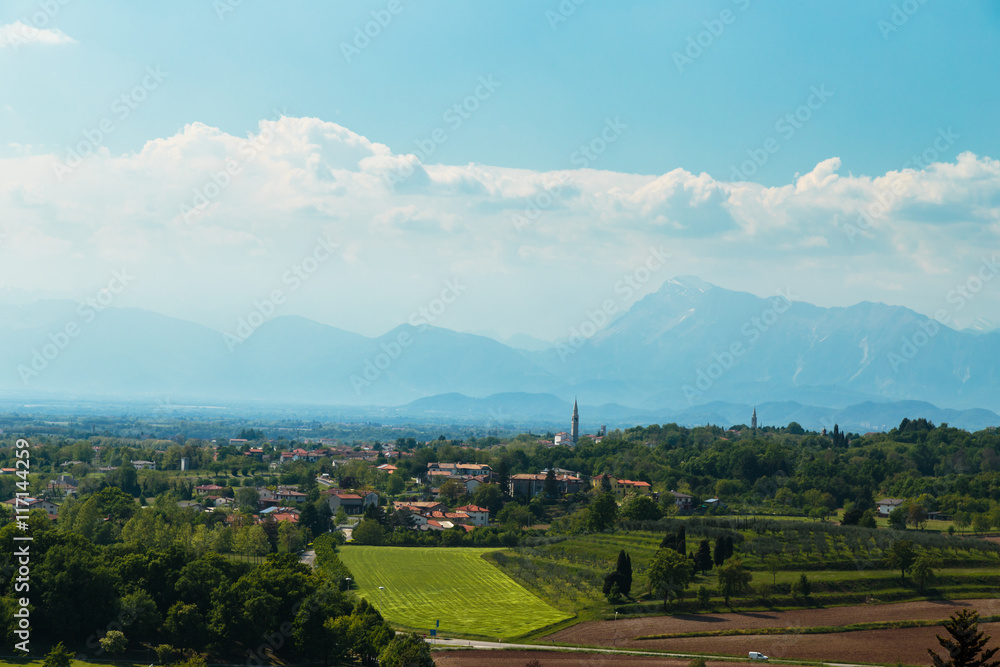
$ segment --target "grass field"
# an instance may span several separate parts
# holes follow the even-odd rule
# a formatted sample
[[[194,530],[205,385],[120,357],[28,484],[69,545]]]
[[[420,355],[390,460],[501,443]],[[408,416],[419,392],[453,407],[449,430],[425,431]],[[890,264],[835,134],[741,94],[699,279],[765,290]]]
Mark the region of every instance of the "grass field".
[[[381,606],[384,617],[394,625],[425,631],[435,627],[435,621],[440,620],[440,632],[445,635],[456,634],[496,638],[514,638],[566,619],[569,615],[549,606],[481,557],[492,549],[383,547],[348,546],[339,550],[339,556],[355,577],[353,588],[376,607]]]

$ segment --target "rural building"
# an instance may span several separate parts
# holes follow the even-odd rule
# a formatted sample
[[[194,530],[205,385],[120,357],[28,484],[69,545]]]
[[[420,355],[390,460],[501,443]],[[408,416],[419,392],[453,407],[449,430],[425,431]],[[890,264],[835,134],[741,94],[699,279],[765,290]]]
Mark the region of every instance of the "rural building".
[[[606,480],[610,487],[610,490],[616,497],[621,498],[630,492],[641,495],[652,495],[652,490],[651,486],[648,482],[642,481],[635,481],[624,479],[617,479],[611,476],[603,475],[597,475],[592,480],[592,486],[596,488],[602,488]]]
[[[903,499],[885,498],[876,502],[878,516],[884,517],[888,517],[891,512],[905,502]]]
[[[470,522],[476,526],[486,526],[489,522],[489,510],[485,508],[474,505],[467,505],[465,506],[455,508],[455,511],[468,515]]]
[[[29,498],[19,499],[12,499],[4,501],[4,504],[14,508],[24,508],[29,511],[40,509],[44,511],[52,517],[58,514],[58,506],[48,500]]]
[[[693,497],[690,495],[674,491],[670,491],[670,493],[675,499],[675,504],[680,511],[691,511],[693,504]]]

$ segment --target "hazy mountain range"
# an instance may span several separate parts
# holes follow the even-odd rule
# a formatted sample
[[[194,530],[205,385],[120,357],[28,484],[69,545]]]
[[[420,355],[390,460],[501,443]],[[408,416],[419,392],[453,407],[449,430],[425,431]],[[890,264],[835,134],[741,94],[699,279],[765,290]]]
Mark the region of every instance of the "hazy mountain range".
[[[348,406],[398,406],[399,415],[479,415],[480,421],[561,419],[575,396],[590,409],[590,416],[610,424],[649,421],[749,423],[749,409],[756,404],[765,424],[794,420],[816,429],[829,420],[890,427],[904,416],[923,416],[973,428],[1000,423],[1000,395],[1000,333],[958,332],[906,308],[866,302],[845,308],[823,308],[794,300],[794,294],[766,299],[685,277],[673,279],[614,319],[602,316],[598,302],[563,339],[548,348],[527,336],[513,337],[506,345],[492,338],[431,327],[401,326],[375,339],[293,316],[246,324],[237,337],[144,310],[125,308],[97,309],[62,300],[0,307],[0,391],[8,398],[64,397],[152,400],[253,401]]]

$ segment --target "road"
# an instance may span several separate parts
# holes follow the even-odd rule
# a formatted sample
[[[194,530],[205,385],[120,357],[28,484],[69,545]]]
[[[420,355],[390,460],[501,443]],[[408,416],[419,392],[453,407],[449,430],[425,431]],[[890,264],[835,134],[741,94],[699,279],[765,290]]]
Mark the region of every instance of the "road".
[[[316,555],[314,549],[309,549],[304,552],[301,558],[301,562],[307,565],[311,568],[315,568],[315,559]]]

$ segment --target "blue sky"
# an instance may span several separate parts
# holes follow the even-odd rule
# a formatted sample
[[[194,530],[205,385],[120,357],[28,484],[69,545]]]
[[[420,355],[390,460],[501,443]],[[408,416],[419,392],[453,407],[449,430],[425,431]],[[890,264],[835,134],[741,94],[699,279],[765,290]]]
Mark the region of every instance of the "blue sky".
[[[795,281],[804,300],[840,306],[865,299],[898,303],[931,314],[957,282],[978,269],[981,249],[997,247],[997,130],[1000,6],[986,2],[842,2],[838,3],[684,2],[340,2],[180,1],[162,4],[67,0],[6,1],[0,11],[0,165],[7,184],[0,215],[6,258],[0,288],[11,299],[85,296],[130,257],[151,271],[121,301],[224,328],[323,233],[338,238],[347,255],[294,298],[285,311],[366,333],[382,333],[434,295],[443,281],[461,274],[476,288],[441,320],[449,327],[556,338],[652,246],[668,245],[677,261],[646,286],[647,291],[675,274],[694,274],[723,286],[769,295]],[[275,123],[288,145],[249,166],[260,180],[227,190],[212,210],[173,228],[185,195],[241,150],[239,142],[261,132],[261,123]],[[370,190],[359,161],[382,150],[395,159],[416,152],[428,173],[381,193]],[[511,230],[510,220],[550,185],[554,174],[567,174],[570,189],[531,230]],[[94,144],[99,153],[63,179],[52,179],[51,166],[107,119],[114,126]],[[849,225],[893,182],[901,183],[883,225],[851,232]],[[962,315],[967,326],[1000,303],[985,289]],[[356,175],[331,189],[316,163]],[[161,202],[152,174],[178,188],[176,203]],[[275,182],[290,208],[253,198]],[[119,99],[147,82],[124,116]],[[27,277],[29,262],[52,266],[44,277]],[[347,287],[350,293],[334,306],[321,295]],[[580,148],[591,143],[603,150],[581,160]],[[365,45],[355,35],[366,28],[377,34]],[[924,153],[947,169],[911,160]],[[281,125],[280,117],[316,121]],[[150,87],[149,70],[164,73]],[[744,180],[751,191],[725,186]]]

